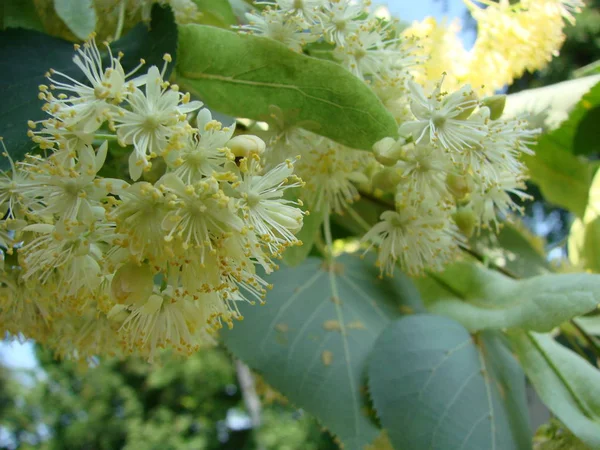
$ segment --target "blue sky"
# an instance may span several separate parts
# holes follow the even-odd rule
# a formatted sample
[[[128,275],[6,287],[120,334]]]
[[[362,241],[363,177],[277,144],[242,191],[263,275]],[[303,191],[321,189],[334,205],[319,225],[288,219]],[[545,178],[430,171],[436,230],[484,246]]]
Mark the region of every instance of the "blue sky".
[[[432,15],[437,18],[441,18],[445,16],[452,17],[463,17],[466,8],[462,0],[388,0],[387,2],[383,1],[375,1],[372,3],[383,4],[387,3],[390,10],[394,15],[402,20],[411,22],[414,20],[422,19],[426,16]],[[444,9],[447,5],[447,11]]]

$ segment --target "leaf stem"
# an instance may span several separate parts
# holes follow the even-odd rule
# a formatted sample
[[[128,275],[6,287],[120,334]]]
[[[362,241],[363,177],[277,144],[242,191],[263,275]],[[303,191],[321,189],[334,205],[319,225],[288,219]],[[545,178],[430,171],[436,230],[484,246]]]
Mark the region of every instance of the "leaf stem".
[[[325,242],[326,244],[326,252],[325,257],[330,263],[333,258],[333,243],[331,230],[330,211],[328,203],[325,207],[324,222],[323,222]]]
[[[479,261],[486,264],[493,269],[503,274],[508,277],[517,280],[521,278],[518,275],[511,271],[494,263],[478,252],[466,246],[460,245],[460,249],[464,252],[470,255]]]

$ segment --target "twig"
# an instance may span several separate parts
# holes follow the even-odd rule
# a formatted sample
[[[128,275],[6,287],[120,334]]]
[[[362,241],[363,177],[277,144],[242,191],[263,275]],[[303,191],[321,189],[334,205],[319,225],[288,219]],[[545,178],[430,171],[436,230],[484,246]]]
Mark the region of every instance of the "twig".
[[[246,408],[250,417],[252,426],[255,430],[261,426],[261,404],[255,388],[254,378],[248,366],[238,359],[236,359],[235,362],[237,376]]]
[[[517,274],[486,259],[483,255],[472,249],[468,247],[461,245],[460,247],[462,251],[469,254],[479,261],[483,263],[487,263],[490,267],[505,275],[510,278],[518,280],[520,278]]]

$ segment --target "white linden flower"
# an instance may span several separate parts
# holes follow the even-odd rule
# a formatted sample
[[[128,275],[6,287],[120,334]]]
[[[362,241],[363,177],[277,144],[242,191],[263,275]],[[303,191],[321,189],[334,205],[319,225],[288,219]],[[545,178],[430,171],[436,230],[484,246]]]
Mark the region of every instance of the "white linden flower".
[[[243,222],[235,213],[233,199],[226,196],[220,189],[217,181],[213,178],[208,178],[192,185],[187,185],[174,174],[167,174],[157,182],[157,186],[167,193],[169,202],[172,208],[163,221],[162,226],[166,232],[165,241],[170,242],[175,236],[184,249],[193,248],[200,249],[200,261],[203,262],[207,250],[212,251],[214,239],[234,233],[240,233],[243,228]]]
[[[126,351],[130,353],[136,351],[147,357],[152,362],[159,349],[167,347],[174,349],[177,353],[189,356],[200,348],[201,340],[197,331],[208,322],[208,317],[203,317],[202,311],[191,298],[180,289],[168,284],[162,291],[158,286],[154,286],[154,293],[140,306],[134,306],[119,330],[122,336]],[[115,315],[124,309],[118,304],[108,316]]]
[[[369,6],[370,2],[366,1],[356,2],[349,0],[330,1],[323,5],[324,11],[318,14],[319,21],[321,25],[323,34],[327,42],[341,46],[345,46],[348,37],[359,30],[361,26],[367,23],[368,18],[360,19],[366,12],[365,6]]]
[[[246,13],[247,24],[241,26],[240,30],[245,31],[272,39],[286,45],[291,51],[301,52],[304,45],[308,42],[314,40],[313,36],[305,31],[305,22],[298,16],[285,16],[276,10],[266,9],[261,15],[250,13]]]
[[[69,164],[63,165],[53,157],[46,160],[34,160],[38,164],[24,163],[22,165],[29,175],[28,180],[22,183],[20,191],[23,197],[27,198],[27,206],[33,210],[38,216],[57,215],[61,224],[91,223],[104,212],[100,202],[107,194],[106,187],[101,181],[96,179],[96,175],[103,165],[107,154],[108,146],[106,140],[98,149],[97,155],[90,146],[84,147],[79,153],[78,162]]]
[[[427,200],[434,203],[442,202],[448,198],[449,194],[446,184],[446,177],[452,166],[447,155],[440,149],[425,145],[417,144],[407,149],[403,158],[398,161],[393,168],[397,169],[403,180],[398,186],[398,192],[402,193],[410,203],[419,203]]]
[[[293,165],[290,160],[280,164],[263,175],[259,175],[262,169],[256,155],[249,160],[243,160],[241,165],[242,173],[242,181],[236,189],[241,195],[244,218],[251,226],[253,230],[267,245],[271,253],[275,255],[279,254],[288,246],[298,244],[298,240],[294,235],[302,226],[302,211],[296,207],[298,203],[294,201],[283,199],[284,190],[302,186],[302,182],[293,175]]]
[[[360,198],[358,190],[354,183],[366,183],[369,179],[360,171],[364,166],[363,158],[370,156],[364,152],[348,149],[328,141],[323,141],[322,146],[303,154],[301,159],[296,165],[298,175],[307,182],[301,196],[307,201],[309,210],[321,211],[325,207],[341,215],[349,205]]]
[[[416,143],[431,143],[435,145],[440,144],[444,149],[460,153],[465,148],[469,148],[480,143],[487,133],[486,129],[479,121],[472,121],[462,118],[464,114],[469,112],[477,106],[477,101],[469,84],[449,95],[441,92],[442,79],[431,94],[427,96],[420,85],[411,80],[408,81],[411,97],[411,110],[417,120],[405,122],[401,126],[399,132],[402,136],[411,135]]]
[[[386,39],[390,30],[375,25],[375,26],[364,27],[354,34],[347,37],[345,45],[334,49],[333,55],[344,66],[359,78],[363,79],[369,75],[379,79],[386,77],[393,77],[404,71],[415,64],[415,58],[408,50],[404,50],[399,39]]]
[[[221,123],[213,119],[209,109],[202,109],[197,116],[198,135],[191,135],[187,140],[183,149],[171,152],[166,158],[167,164],[172,170],[184,183],[189,184],[200,180],[205,177],[209,177],[216,173],[224,172],[223,166],[229,161],[233,160],[234,156],[226,144],[231,138],[235,130],[235,122],[232,126],[223,128]]]
[[[154,265],[162,265],[167,258],[167,250],[164,244],[164,232],[162,228],[162,223],[168,211],[165,198],[161,190],[146,182],[138,182],[118,192],[120,199],[116,208],[110,212],[109,218],[115,221],[118,231],[128,237],[127,241],[123,243],[136,260],[141,261],[148,258]]]
[[[523,208],[516,203],[511,197],[510,193],[524,201],[533,197],[520,190],[526,187],[521,178],[511,173],[505,172],[499,174],[497,179],[491,186],[487,187],[481,192],[473,192],[471,195],[471,204],[477,219],[477,224],[478,228],[486,228],[493,224],[497,233],[500,228],[499,217],[509,217],[511,212],[515,211],[522,214]]]
[[[0,144],[4,150],[2,156],[8,159],[11,169],[9,174],[0,169],[0,213],[7,219],[13,219],[22,217],[25,210],[22,203],[22,195],[19,187],[27,182],[27,175],[22,171],[20,167],[15,166],[14,162],[7,151],[3,143],[0,139]]]
[[[131,107],[131,111],[121,108],[115,117],[118,138],[122,144],[133,144],[134,148],[129,160],[129,169],[131,178],[135,181],[141,176],[142,172],[149,164],[149,158],[166,152],[169,139],[182,132],[181,127],[188,113],[198,109],[203,105],[201,101],[189,101],[189,94],[183,95],[174,88],[169,89],[168,82],[163,81],[162,75],[156,66],[152,66],[147,72],[145,94],[136,87],[127,99],[127,103]]]
[[[457,244],[461,239],[455,224],[445,215],[441,214],[438,207],[429,208],[422,204],[417,207],[406,205],[399,205],[397,211],[385,211],[381,216],[382,221],[377,224],[366,233],[363,239],[379,247],[377,262],[382,274],[392,275],[396,264],[399,263],[402,269],[412,275],[421,274],[425,269],[440,270],[455,255],[458,249]]]
[[[76,295],[81,288],[86,287],[89,293],[98,287],[101,281],[101,268],[100,263],[103,257],[101,237],[105,230],[98,232],[93,228],[78,226],[70,229],[68,233],[60,232],[52,224],[36,224],[25,227],[23,231],[29,231],[40,234],[18,250],[22,258],[23,276],[25,280],[35,277],[42,284],[46,284],[54,273],[58,276],[58,281],[64,283],[62,295]]]
[[[77,128],[85,133],[92,133],[98,129],[104,121],[110,120],[111,105],[120,104],[127,96],[128,91],[126,81],[140,66],[136,67],[131,73],[125,74],[118,58],[113,57],[110,53],[110,47],[106,46],[110,55],[110,67],[103,67],[101,54],[93,38],[81,46],[76,45],[76,54],[73,61],[81,70],[85,76],[89,85],[80,82],[61,72],[51,70],[47,76],[51,83],[50,90],[44,85],[40,86],[41,98],[47,100],[48,104],[45,110],[61,120],[71,129]],[[56,97],[50,92],[55,89],[62,93]],[[131,82],[137,86],[142,82],[138,79]]]
[[[275,0],[273,1],[257,1],[256,4],[261,4],[278,7],[277,11],[284,15],[298,15],[305,19],[308,22],[313,22],[317,17],[317,11],[327,0]]]

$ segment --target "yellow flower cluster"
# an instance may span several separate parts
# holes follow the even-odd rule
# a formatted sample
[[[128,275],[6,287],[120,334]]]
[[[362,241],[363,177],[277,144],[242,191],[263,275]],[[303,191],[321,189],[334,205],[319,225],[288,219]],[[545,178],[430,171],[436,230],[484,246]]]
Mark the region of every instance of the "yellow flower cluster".
[[[0,200],[4,218],[0,223],[0,242],[6,255],[0,275],[0,330],[15,336],[23,335],[44,343],[63,357],[83,358],[100,355],[140,355],[152,360],[163,347],[187,356],[212,340],[211,335],[224,323],[231,327],[234,319],[242,319],[237,306],[240,301],[261,302],[269,285],[255,272],[259,266],[266,274],[276,269],[274,261],[290,245],[301,245],[294,235],[301,227],[303,214],[297,202],[283,198],[285,190],[303,185],[294,174],[294,161],[286,160],[265,171],[262,155],[269,151],[260,137],[234,134],[236,124],[226,127],[212,118],[211,112],[164,79],[165,68],[150,67],[146,74],[134,78],[124,72],[119,58],[112,57],[109,66],[104,66],[94,40],[77,47],[74,62],[88,79],[83,83],[52,69],[48,74],[49,85],[39,86],[48,118],[37,123],[30,122],[30,136],[48,156],[29,155],[15,165],[9,156],[11,173],[0,172]],[[130,174],[106,165],[123,154]]]
[[[404,31],[404,35],[418,37],[421,44],[417,51],[417,55],[425,59],[422,69],[415,72],[416,78],[423,84],[436,79],[445,71],[448,75],[446,82],[449,89],[455,89],[466,83],[470,83],[480,94],[491,94],[496,90],[510,84],[524,73],[542,69],[558,52],[565,39],[564,31],[565,20],[573,22],[574,18],[573,14],[579,11],[583,4],[580,0],[523,0],[516,3],[503,0],[497,2],[464,0],[477,24],[477,37],[472,49],[467,51],[458,37],[460,27],[456,24],[437,23],[434,18],[428,18],[420,22],[416,22]]]

